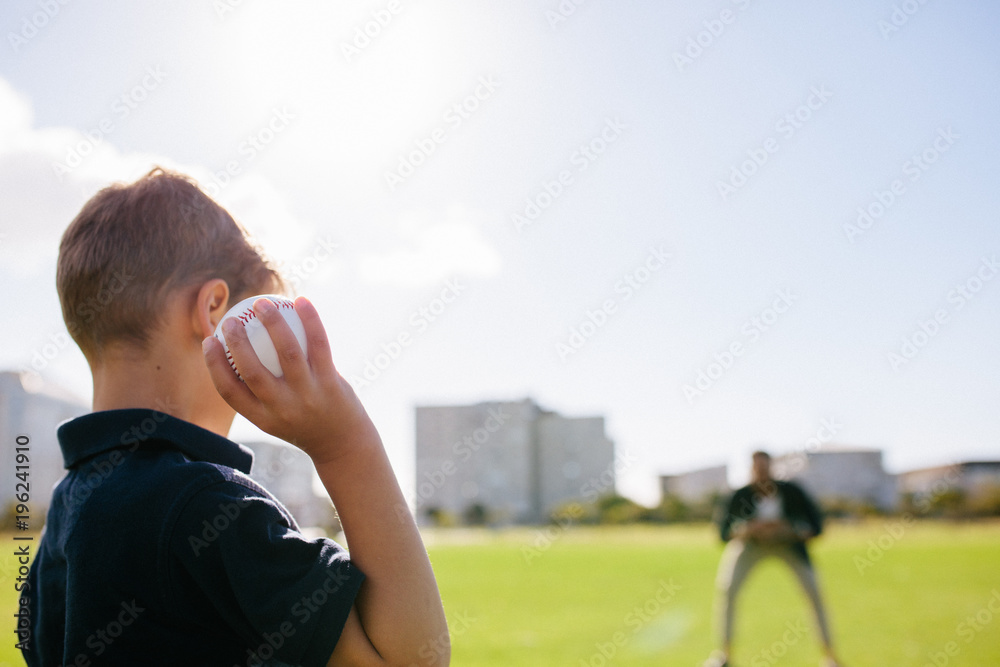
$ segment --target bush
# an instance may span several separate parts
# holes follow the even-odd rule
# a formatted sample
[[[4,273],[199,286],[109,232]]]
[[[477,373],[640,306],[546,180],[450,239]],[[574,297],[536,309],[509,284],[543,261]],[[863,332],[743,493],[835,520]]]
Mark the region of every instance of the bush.
[[[434,526],[441,527],[454,527],[457,523],[455,516],[447,511],[437,507],[429,507],[424,511],[425,515],[429,518]]]
[[[467,507],[463,515],[465,525],[481,526],[486,525],[489,520],[489,512],[485,505],[479,503],[475,503]]]
[[[600,522],[600,518],[597,508],[595,504],[583,505],[578,502],[568,502],[560,505],[553,509],[549,515],[549,523],[556,524],[564,526],[568,524],[595,525]]]
[[[824,516],[831,518],[849,518],[853,519],[879,516],[885,514],[875,504],[868,500],[849,498],[835,498],[826,500],[821,503]]]
[[[640,520],[649,509],[624,496],[613,494],[601,498],[596,502],[601,524],[621,524],[634,523]]]
[[[965,505],[965,509],[970,516],[983,517],[995,517],[1000,516],[1000,484],[993,484],[981,489],[977,489],[976,493],[967,499]]]

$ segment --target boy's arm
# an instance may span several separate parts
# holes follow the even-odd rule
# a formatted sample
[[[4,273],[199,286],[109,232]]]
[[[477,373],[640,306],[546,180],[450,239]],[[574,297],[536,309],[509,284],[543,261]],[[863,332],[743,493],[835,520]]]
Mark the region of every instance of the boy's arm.
[[[372,425],[369,434],[359,437],[354,448],[341,459],[329,462],[316,462],[316,468],[338,511],[350,549],[351,560],[368,576],[355,603],[361,628],[387,663],[393,665],[448,665],[449,655],[438,655],[441,646],[449,646],[448,631],[435,579],[421,539],[405,502],[378,435]],[[351,641],[334,651],[334,659],[350,654]],[[353,663],[332,661],[331,665]],[[398,662],[388,656],[400,656]]]
[[[448,632],[441,600],[427,555],[376,430],[352,388],[334,367],[325,330],[314,307],[301,296],[294,304],[307,336],[308,360],[303,355],[290,329],[268,300],[258,300],[254,310],[274,342],[285,376],[276,379],[256,358],[242,326],[224,327],[226,339],[244,382],[232,372],[221,345],[213,336],[204,341],[205,359],[219,394],[235,409],[263,430],[296,445],[310,456],[339,513],[349,545],[351,559],[367,577],[329,664],[333,665],[447,665],[450,660]]]

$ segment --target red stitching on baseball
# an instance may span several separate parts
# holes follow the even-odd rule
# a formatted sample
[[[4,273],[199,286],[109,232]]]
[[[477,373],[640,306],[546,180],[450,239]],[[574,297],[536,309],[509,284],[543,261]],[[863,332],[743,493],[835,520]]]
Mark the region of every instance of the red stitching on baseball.
[[[251,307],[234,316],[245,326],[251,320],[256,319],[256,314]],[[286,299],[274,300],[276,299],[267,299],[278,308],[290,309],[294,310],[294,302]],[[231,352],[226,344],[226,355],[231,367],[242,382],[242,377],[236,365]]]

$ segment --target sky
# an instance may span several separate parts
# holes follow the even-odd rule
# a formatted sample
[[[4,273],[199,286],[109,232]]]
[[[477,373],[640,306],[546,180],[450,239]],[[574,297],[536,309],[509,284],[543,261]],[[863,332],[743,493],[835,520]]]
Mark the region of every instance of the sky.
[[[609,436],[631,462],[619,473],[618,490],[644,503],[657,501],[657,477],[726,462],[743,471],[750,450],[795,451],[823,443],[882,449],[890,472],[964,460],[1000,458],[1000,219],[1000,45],[1000,5],[989,1],[769,3],[747,0],[652,2],[593,0],[515,0],[478,4],[458,0],[81,2],[5,1],[0,11],[0,278],[12,302],[0,328],[0,369],[25,370],[90,402],[90,380],[85,360],[66,335],[53,282],[60,234],[85,201],[105,185],[137,179],[156,164],[188,173],[233,213],[321,311],[340,371],[351,380],[380,430],[405,492],[414,493],[414,406],[530,398],[567,416],[604,415]],[[238,419],[231,435],[245,441],[261,438],[252,426]]]

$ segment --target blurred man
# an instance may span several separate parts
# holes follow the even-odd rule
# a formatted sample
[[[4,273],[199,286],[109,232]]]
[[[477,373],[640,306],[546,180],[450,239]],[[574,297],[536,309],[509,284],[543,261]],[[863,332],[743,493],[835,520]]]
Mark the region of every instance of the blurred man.
[[[762,450],[752,454],[752,482],[734,493],[719,523],[721,539],[727,543],[720,563],[717,580],[718,602],[722,628],[722,648],[706,661],[705,667],[730,667],[729,658],[734,625],[734,605],[739,590],[752,568],[762,559],[773,556],[781,559],[790,566],[804,589],[815,614],[825,654],[822,665],[826,667],[837,667],[828,625],[814,573],[805,544],[822,531],[822,516],[816,504],[801,487],[793,483],[773,479],[770,470],[771,456]]]

